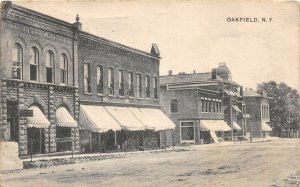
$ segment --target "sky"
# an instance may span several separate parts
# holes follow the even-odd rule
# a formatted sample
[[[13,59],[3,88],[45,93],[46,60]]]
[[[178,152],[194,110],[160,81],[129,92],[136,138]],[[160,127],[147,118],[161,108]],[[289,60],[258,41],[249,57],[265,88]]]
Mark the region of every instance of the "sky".
[[[153,43],[158,45],[162,58],[160,64],[160,75],[167,75],[168,70],[172,70],[174,75],[180,72],[192,73],[194,69],[197,72],[208,72],[217,67],[224,61],[231,71],[233,80],[243,86],[255,89],[258,83],[273,80],[277,82],[284,82],[288,85],[299,90],[300,85],[300,8],[298,2],[266,1],[237,1],[179,0],[172,1],[162,0],[145,0],[117,1],[110,1],[23,1],[14,2],[17,4],[71,23],[75,22],[76,13],[79,15],[83,30],[99,36],[122,44],[149,52]],[[233,22],[234,18],[257,18],[260,22]],[[272,22],[262,22],[261,18],[272,18]]]

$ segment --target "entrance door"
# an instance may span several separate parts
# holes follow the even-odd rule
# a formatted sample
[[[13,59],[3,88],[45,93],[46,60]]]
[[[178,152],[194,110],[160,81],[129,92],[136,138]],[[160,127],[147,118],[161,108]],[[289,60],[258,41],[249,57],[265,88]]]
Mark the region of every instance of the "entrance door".
[[[195,143],[195,135],[194,122],[190,121],[185,121],[187,122],[181,122],[180,132],[181,138],[181,143]]]
[[[45,133],[44,129],[40,128],[31,127],[33,128],[28,128],[27,131],[28,150],[28,154],[38,154],[45,153]]]
[[[18,142],[19,138],[19,125],[18,109],[17,102],[13,101],[8,101],[7,104],[7,114],[8,118],[7,120],[9,128],[9,140],[13,141]]]
[[[99,143],[99,133],[93,132],[92,131],[91,138],[92,148],[92,152],[98,151],[97,152],[99,151],[99,146],[100,148]]]

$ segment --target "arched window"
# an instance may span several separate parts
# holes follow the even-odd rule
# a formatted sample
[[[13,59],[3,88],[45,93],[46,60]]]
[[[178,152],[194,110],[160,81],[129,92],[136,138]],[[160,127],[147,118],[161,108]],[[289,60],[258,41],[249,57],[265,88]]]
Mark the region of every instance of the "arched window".
[[[23,51],[22,46],[18,43],[17,42],[14,46],[12,56],[13,65],[12,68],[12,77],[15,79],[21,79],[22,77],[22,73],[23,57]]]
[[[62,54],[60,58],[60,80],[61,84],[67,85],[65,84],[67,84],[68,76],[67,78],[68,72],[68,60],[66,55],[64,54]]]
[[[37,81],[38,77],[38,73],[39,57],[39,52],[37,48],[36,47],[32,47],[30,50],[30,60],[29,58],[30,66],[30,80],[35,81]]]
[[[133,83],[133,73],[132,72],[128,72],[128,95],[132,97],[134,96],[134,89],[133,86],[134,88]]]
[[[142,78],[141,74],[137,74],[137,96],[138,98],[142,98]]]
[[[174,99],[173,98],[170,102],[170,113],[177,113],[178,111],[178,100]]]
[[[109,68],[108,71],[108,91],[109,95],[114,95],[114,73],[113,68]]]
[[[124,71],[123,70],[119,70],[119,76],[118,74],[119,78],[118,76],[119,80],[119,94],[120,96],[124,96],[125,92],[124,94],[125,87],[123,86],[125,86],[124,81]]]
[[[54,67],[53,69],[54,63],[54,56],[53,52],[49,50],[48,52],[47,50],[46,57],[46,82],[49,83],[53,83],[53,71]]]

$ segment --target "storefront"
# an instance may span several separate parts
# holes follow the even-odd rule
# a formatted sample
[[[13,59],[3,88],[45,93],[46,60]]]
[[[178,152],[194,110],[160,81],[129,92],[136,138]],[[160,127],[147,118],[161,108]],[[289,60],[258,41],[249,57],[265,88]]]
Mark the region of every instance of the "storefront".
[[[80,115],[79,119],[81,127],[80,136],[82,152],[93,152],[101,150],[102,151],[109,151],[114,149],[120,151],[132,151],[148,149],[156,149],[160,147],[160,131],[174,128],[175,125],[158,109],[142,108],[126,107],[104,106],[80,105]],[[93,139],[93,133],[98,132],[98,139],[95,134]],[[97,144],[96,142],[100,140]]]
[[[224,132],[227,132],[232,130],[227,124],[225,121],[221,120],[200,120],[200,129],[201,133],[200,138],[202,139],[203,136],[203,142],[206,143],[219,143],[219,139],[223,141],[224,141],[225,137]],[[201,136],[202,134],[202,138]]]
[[[49,128],[50,123],[51,124],[45,116],[40,108],[40,107],[34,105],[28,108],[33,111],[33,116],[31,117],[27,117],[27,141],[28,151],[28,155],[35,154],[41,154],[45,153],[45,129]]]
[[[57,152],[74,151],[75,141],[76,137],[75,136],[75,131],[77,127],[78,129],[78,125],[77,123],[70,114],[68,110],[65,107],[61,106],[56,111],[56,144]]]

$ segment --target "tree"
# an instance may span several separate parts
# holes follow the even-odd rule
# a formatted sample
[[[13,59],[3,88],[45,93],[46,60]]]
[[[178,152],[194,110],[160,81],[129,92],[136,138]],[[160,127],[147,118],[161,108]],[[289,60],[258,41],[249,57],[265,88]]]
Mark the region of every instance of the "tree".
[[[276,130],[281,131],[286,130],[287,132],[299,130],[300,116],[299,118],[300,112],[300,99],[299,94],[297,90],[290,87],[284,83],[279,84],[274,81],[270,81],[268,82],[264,82],[257,85],[257,89],[265,91],[267,96],[272,98],[269,105],[271,126]]]

